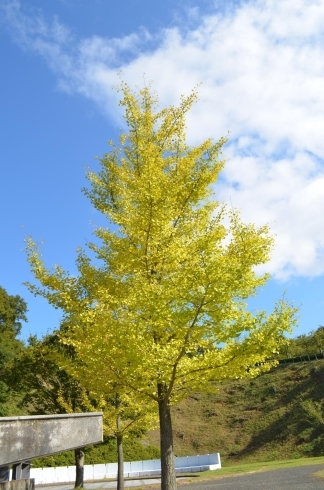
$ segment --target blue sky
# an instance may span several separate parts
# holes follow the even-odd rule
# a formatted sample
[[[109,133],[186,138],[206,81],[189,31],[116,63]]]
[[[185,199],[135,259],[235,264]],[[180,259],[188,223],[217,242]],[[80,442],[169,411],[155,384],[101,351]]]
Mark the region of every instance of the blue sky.
[[[252,308],[270,310],[285,290],[287,299],[301,306],[299,326],[294,335],[306,333],[324,323],[324,89],[324,46],[323,41],[324,5],[321,0],[198,1],[144,0],[85,0],[30,1],[0,0],[1,117],[1,205],[2,213],[0,267],[0,284],[11,294],[19,294],[27,300],[29,322],[23,326],[22,339],[31,333],[41,335],[58,326],[60,314],[40,298],[34,298],[21,283],[32,280],[24,251],[24,238],[31,234],[35,240],[44,242],[42,250],[47,265],[58,264],[73,273],[76,248],[90,240],[92,231],[100,219],[80,190],[86,184],[85,167],[98,168],[95,158],[108,150],[107,140],[116,139],[123,122],[116,93],[111,87],[118,82],[117,71],[132,86],[143,84],[143,79],[153,81],[162,105],[176,103],[181,93],[187,93],[200,82],[200,99],[188,119],[188,142],[194,144],[209,136],[217,139],[229,132],[230,139],[225,148],[228,163],[215,190],[218,198],[241,210],[243,219],[261,224],[268,223],[276,236],[276,244],[271,261],[266,268],[274,278],[250,304]]]

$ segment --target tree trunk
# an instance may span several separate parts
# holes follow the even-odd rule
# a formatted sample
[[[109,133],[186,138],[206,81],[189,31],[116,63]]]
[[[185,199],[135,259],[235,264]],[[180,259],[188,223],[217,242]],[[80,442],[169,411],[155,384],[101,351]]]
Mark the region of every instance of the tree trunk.
[[[170,407],[168,401],[163,396],[163,386],[158,384],[159,402],[159,410],[160,432],[161,467],[161,490],[176,490],[177,486],[174,459],[172,425]]]
[[[76,473],[75,488],[80,488],[84,486],[84,453],[81,448],[77,448],[79,449],[75,449],[75,453]]]
[[[117,444],[118,464],[117,485],[117,490],[124,490],[124,468],[123,447],[123,437],[121,431],[121,420],[119,415],[117,418]]]

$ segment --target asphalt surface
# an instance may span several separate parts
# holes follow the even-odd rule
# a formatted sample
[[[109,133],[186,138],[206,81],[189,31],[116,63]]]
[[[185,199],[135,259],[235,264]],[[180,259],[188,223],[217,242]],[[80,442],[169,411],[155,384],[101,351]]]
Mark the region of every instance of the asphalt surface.
[[[312,474],[323,469],[323,465],[313,465],[311,466],[305,466],[260,472],[252,473],[244,475],[240,475],[233,477],[226,477],[215,480],[195,483],[186,485],[186,490],[275,490],[324,490],[324,479],[312,476]]]
[[[160,479],[137,479],[135,480],[125,480],[124,484],[126,488],[127,487],[141,487],[145,485],[156,485],[157,489],[160,487]],[[117,487],[116,481],[99,481],[91,483],[85,483],[84,486],[85,490],[108,489],[116,489]],[[58,484],[54,485],[50,484],[44,485],[40,484],[35,486],[35,490],[74,490],[74,484],[70,483],[68,484]]]
[[[313,465],[291,468],[287,468],[262,472],[258,472],[230,477],[222,477],[218,479],[202,482],[186,483],[179,480],[180,490],[281,490],[324,490],[324,479],[312,475],[314,473],[324,469],[324,465]],[[149,485],[154,486],[154,490],[160,489],[160,479],[138,479],[125,481],[125,487],[141,487],[145,485]],[[85,483],[84,488],[88,490],[116,488],[116,481],[108,481],[102,482],[98,481],[93,483]],[[56,485],[36,485],[36,490],[73,490],[73,484],[58,484]]]

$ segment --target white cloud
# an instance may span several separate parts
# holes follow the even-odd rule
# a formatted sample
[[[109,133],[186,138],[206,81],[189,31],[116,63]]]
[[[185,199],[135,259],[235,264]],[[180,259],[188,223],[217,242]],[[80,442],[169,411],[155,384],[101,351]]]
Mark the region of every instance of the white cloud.
[[[315,276],[324,273],[324,229],[322,216],[324,207],[324,46],[323,41],[324,7],[322,0],[255,0],[221,12],[199,17],[198,9],[191,10],[186,27],[167,29],[154,35],[143,29],[126,37],[112,39],[95,36],[79,41],[56,19],[50,24],[40,17],[31,18],[22,13],[18,1],[6,3],[5,10],[8,22],[15,38],[20,45],[41,55],[57,75],[60,87],[72,93],[78,92],[91,99],[110,117],[116,118],[116,93],[111,90],[111,85],[116,83],[116,71],[122,69],[124,79],[134,85],[143,83],[143,72],[146,80],[153,79],[162,105],[176,102],[181,93],[187,93],[199,82],[203,82],[200,92],[200,103],[195,106],[188,119],[188,138],[192,144],[210,135],[217,139],[231,130],[231,140],[225,151],[230,158],[221,183],[217,188],[220,196],[242,210],[243,218],[260,223],[268,222],[276,235],[276,248],[269,268],[275,277],[285,279],[293,275]],[[195,21],[195,27],[190,29],[190,19]]]
[[[324,199],[324,171],[323,166],[319,164],[309,155],[304,152],[298,152],[289,158],[267,159],[265,155],[258,157],[254,156],[239,156],[235,148],[231,148],[232,156],[229,160],[223,175],[224,181],[219,193],[220,198],[227,201],[231,200],[232,204],[240,209],[244,217],[259,224],[268,223],[276,236],[276,245],[271,263],[260,269],[269,271],[276,277],[284,280],[292,276],[300,275],[309,276],[316,276],[324,273],[324,232],[323,219]]]

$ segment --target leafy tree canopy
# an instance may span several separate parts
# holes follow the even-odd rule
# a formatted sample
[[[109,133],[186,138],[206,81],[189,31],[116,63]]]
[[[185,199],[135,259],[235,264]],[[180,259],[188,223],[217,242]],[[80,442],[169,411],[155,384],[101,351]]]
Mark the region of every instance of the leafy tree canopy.
[[[215,181],[225,164],[220,154],[226,138],[214,143],[210,138],[193,147],[187,145],[185,137],[185,117],[197,98],[195,90],[187,97],[182,97],[179,106],[158,110],[156,98],[147,86],[135,95],[125,83],[120,87],[128,132],[120,136],[119,144],[110,143],[111,151],[102,157],[100,173],[88,173],[91,189],[85,192],[97,210],[101,212],[114,227],[98,228],[95,232],[98,241],[89,245],[99,261],[93,263],[83,250],[79,251],[77,262],[79,275],[74,278],[57,266],[54,270],[47,269],[34,243],[30,240],[28,244],[28,258],[34,274],[43,287],[29,286],[34,293],[43,295],[51,304],[64,310],[64,322],[69,326],[60,339],[75,349],[81,362],[72,369],[74,376],[80,376],[93,392],[104,393],[114,382],[131,389],[137,396],[157,402],[159,408],[161,435],[162,488],[167,490],[175,487],[173,462],[170,404],[177,402],[193,390],[209,389],[210,381],[253,376],[273,366],[270,360],[286,340],[285,335],[294,323],[296,309],[281,300],[270,315],[263,311],[253,313],[247,309],[246,299],[264,285],[269,276],[256,274],[255,267],[268,261],[274,243],[268,227],[242,223],[238,212],[219,203],[213,193]]]
[[[0,286],[0,333],[2,334],[6,332],[11,333],[14,337],[20,334],[21,328],[21,320],[27,322],[26,311],[27,313],[27,305],[23,298],[18,295],[13,296],[8,294],[4,288]]]
[[[22,342],[16,338],[21,329],[21,321],[27,321],[26,313],[27,311],[27,305],[23,298],[18,295],[9,295],[5,289],[0,286],[0,416],[4,416],[20,412],[15,403],[15,397],[8,382],[9,371],[8,364],[24,347]]]

